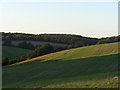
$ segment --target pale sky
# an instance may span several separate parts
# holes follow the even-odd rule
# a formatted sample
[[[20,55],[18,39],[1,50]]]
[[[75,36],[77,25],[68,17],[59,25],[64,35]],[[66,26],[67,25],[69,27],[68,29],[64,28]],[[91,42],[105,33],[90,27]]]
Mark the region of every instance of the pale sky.
[[[3,2],[0,3],[0,7],[2,7],[0,13],[1,19],[2,19],[0,23],[0,31],[9,32],[17,32],[36,33],[38,34],[43,33],[59,33],[78,34],[83,36],[94,37],[103,37],[114,36],[118,35],[118,3],[116,2],[26,2],[9,2],[5,1],[7,2]]]

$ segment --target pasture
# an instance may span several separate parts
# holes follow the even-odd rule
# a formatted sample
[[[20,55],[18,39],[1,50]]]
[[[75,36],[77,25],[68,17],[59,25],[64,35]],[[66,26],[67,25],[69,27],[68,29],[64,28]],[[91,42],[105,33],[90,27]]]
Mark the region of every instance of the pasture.
[[[3,88],[52,88],[50,87],[55,88],[118,88],[118,80],[119,79],[113,78],[118,76],[118,43],[111,43],[107,44],[103,44],[90,46],[78,48],[71,49],[53,53],[35,58],[21,62],[8,66],[4,66],[3,69]]]

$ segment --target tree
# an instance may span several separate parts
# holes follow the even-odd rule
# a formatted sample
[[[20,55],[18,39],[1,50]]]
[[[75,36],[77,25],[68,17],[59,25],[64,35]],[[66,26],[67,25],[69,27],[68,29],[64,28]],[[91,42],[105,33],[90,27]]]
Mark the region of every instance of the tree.
[[[52,46],[49,44],[45,44],[41,46],[41,49],[45,51],[47,53],[54,51],[53,50],[53,46]]]
[[[24,55],[22,56],[20,56],[20,61],[22,61],[26,60],[26,56]]]
[[[54,52],[55,52],[65,49],[62,47],[55,46],[54,48],[53,46]]]
[[[9,63],[9,59],[7,57],[3,57],[2,60],[2,65],[8,65]]]
[[[36,51],[31,51],[33,52],[29,52],[27,55],[27,59],[29,59],[33,58],[37,56],[35,52]]]

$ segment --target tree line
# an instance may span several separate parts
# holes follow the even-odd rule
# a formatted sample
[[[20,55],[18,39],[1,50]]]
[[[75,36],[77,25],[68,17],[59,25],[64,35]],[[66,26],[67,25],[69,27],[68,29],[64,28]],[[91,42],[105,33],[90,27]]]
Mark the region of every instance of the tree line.
[[[120,34],[119,36],[115,36],[111,37],[103,38],[97,42],[97,44],[110,43],[116,42],[120,42]]]
[[[41,46],[40,45],[38,46],[33,50],[25,55],[21,56],[18,58],[10,59],[7,57],[2,57],[2,64],[3,66],[12,64],[18,62],[23,61],[28,59],[32,59],[32,58],[40,56],[51,53],[63,50],[65,50],[65,48],[64,47],[52,46],[49,44],[45,44]]]
[[[18,33],[6,33],[2,32],[2,40],[5,41],[11,41],[15,40],[18,41],[22,40],[27,41],[40,41],[49,42],[58,43],[71,45],[73,47],[79,47],[91,45],[94,45],[100,40],[96,38],[84,37],[80,35],[65,34],[32,34]]]
[[[106,43],[119,42],[120,40],[120,35],[111,37],[102,38],[98,39],[99,38],[84,37],[80,35],[66,34],[34,34],[18,33],[6,33],[2,32],[2,40],[5,41],[16,41],[14,40],[19,41],[21,40],[26,41],[40,41],[49,42],[58,43],[71,45],[73,47],[79,47],[92,45]]]

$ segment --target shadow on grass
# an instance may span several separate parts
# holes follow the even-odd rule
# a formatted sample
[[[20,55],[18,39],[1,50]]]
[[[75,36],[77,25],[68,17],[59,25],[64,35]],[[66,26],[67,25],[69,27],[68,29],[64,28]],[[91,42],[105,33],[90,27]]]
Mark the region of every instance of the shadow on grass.
[[[98,56],[86,58],[77,59],[65,60],[49,60],[44,62],[36,61],[35,60],[34,65],[32,62],[21,66],[21,65],[16,66],[18,67],[12,68],[11,67],[11,71],[6,70],[8,71],[3,72],[3,85],[9,84],[13,84],[17,81],[19,82],[23,80],[25,81],[23,82],[32,82],[30,83],[36,82],[43,83],[43,85],[49,84],[55,82],[64,82],[78,80],[84,80],[99,79],[108,77],[113,75],[115,73],[113,72],[118,72],[118,54],[112,54],[114,55]],[[19,85],[23,83],[22,81]],[[18,75],[15,74],[17,73]],[[27,64],[27,68],[26,66]]]

